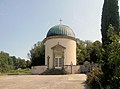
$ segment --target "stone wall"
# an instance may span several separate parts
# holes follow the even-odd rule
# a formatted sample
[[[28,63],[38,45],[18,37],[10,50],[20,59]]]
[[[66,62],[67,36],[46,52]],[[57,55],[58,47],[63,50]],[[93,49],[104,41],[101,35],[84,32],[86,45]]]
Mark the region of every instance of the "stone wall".
[[[99,68],[99,65],[97,64],[87,64],[89,63],[82,65],[71,65],[73,66],[69,65],[65,65],[64,68],[65,72],[68,74],[73,74],[86,73],[90,72],[92,70]],[[49,69],[48,68],[47,66],[32,66],[31,71],[32,69],[32,74],[41,74]]]
[[[73,66],[69,65],[66,65],[65,64],[64,69],[68,74],[75,74],[80,73],[80,65],[71,65]]]
[[[31,71],[32,69],[32,74],[40,74],[46,71],[47,70],[47,66],[32,66]]]
[[[65,64],[64,69],[67,74],[73,74],[80,73],[80,65],[75,66],[77,65],[70,66],[72,65],[66,65]],[[47,70],[47,66],[32,66],[31,71],[32,69],[32,74],[41,74]]]

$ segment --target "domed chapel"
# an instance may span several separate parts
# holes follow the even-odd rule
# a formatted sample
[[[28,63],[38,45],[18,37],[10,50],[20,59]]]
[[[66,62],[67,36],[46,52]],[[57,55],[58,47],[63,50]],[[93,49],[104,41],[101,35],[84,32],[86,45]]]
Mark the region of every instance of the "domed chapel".
[[[57,69],[61,69],[65,67],[63,66],[76,65],[76,40],[75,35],[73,31],[69,26],[61,24],[57,25],[56,25],[49,29],[48,33],[47,34],[45,40],[44,38],[45,52],[45,65],[48,66],[46,67],[50,69],[54,68]]]
[[[45,65],[36,66],[32,66],[31,68],[32,72],[32,74],[69,74],[82,73],[86,73],[90,71],[92,67],[97,68],[98,65],[92,65],[92,66],[85,63],[85,66],[84,64],[82,65],[76,65],[76,39],[75,34],[72,29],[68,26],[60,23],[60,24],[54,26],[49,29],[46,36],[43,41],[43,42],[45,46]]]

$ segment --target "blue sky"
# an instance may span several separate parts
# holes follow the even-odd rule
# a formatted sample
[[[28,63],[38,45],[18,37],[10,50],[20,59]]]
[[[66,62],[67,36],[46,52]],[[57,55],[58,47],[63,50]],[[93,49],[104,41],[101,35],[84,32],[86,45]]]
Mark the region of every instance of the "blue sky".
[[[100,26],[101,24],[101,14],[102,10],[103,0],[0,0],[0,51],[4,51],[10,53],[10,55],[14,55],[18,57],[25,58],[27,59],[27,54],[36,42],[41,41],[45,38],[48,31],[52,26],[59,24],[59,21],[57,21],[61,18],[63,20],[62,23],[63,24],[70,26],[72,28],[76,35],[76,37],[82,40],[89,40],[93,41],[97,40],[101,40]]]

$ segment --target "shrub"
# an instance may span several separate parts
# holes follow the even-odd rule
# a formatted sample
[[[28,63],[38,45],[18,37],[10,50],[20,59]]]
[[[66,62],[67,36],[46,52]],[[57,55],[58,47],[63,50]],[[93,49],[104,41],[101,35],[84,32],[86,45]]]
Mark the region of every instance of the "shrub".
[[[91,71],[88,75],[87,79],[87,83],[91,89],[104,89],[102,88],[101,79],[103,74],[101,70],[99,69],[98,69]]]

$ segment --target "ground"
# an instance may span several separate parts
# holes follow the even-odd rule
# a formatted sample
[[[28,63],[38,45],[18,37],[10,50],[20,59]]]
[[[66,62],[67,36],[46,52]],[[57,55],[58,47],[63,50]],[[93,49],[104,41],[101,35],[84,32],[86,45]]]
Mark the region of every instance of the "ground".
[[[0,89],[88,89],[87,85],[85,83],[86,79],[86,75],[84,74],[73,74],[71,75],[16,75],[4,76],[0,76]]]

